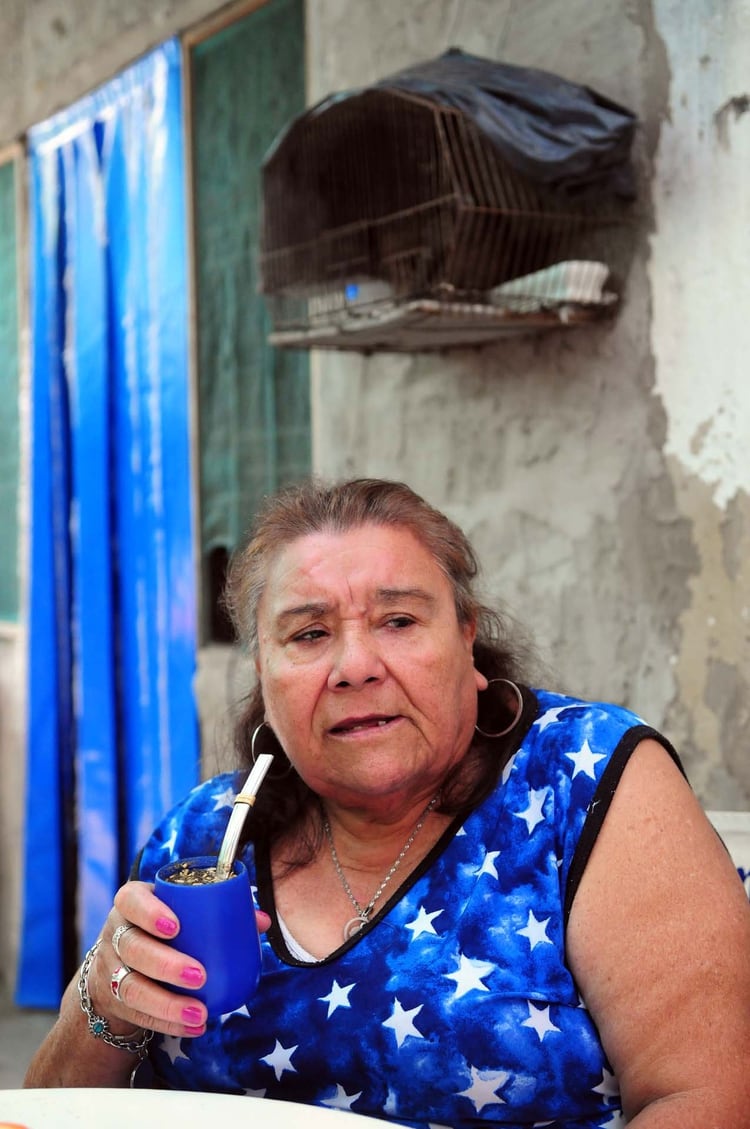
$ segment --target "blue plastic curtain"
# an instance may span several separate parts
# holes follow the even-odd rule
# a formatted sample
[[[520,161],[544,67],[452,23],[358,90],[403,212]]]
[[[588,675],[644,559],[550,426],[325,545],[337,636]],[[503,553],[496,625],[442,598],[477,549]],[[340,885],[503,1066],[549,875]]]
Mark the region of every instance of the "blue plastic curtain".
[[[190,503],[187,270],[180,56],[178,41],[168,42],[74,106],[32,130],[30,138],[32,237],[32,395],[33,433],[27,791],[23,928],[16,1001],[25,1006],[56,1007],[66,979],[97,934],[137,849],[162,814],[198,780],[198,729],[192,684],[195,660],[195,592]]]

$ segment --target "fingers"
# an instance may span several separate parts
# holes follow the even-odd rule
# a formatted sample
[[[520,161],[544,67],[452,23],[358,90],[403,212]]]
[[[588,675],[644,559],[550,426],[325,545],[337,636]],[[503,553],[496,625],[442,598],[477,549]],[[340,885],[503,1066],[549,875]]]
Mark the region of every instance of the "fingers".
[[[205,982],[205,970],[199,962],[164,942],[179,932],[179,922],[173,913],[156,898],[149,884],[132,881],[115,895],[115,905],[102,930],[102,941],[89,973],[90,993],[100,1011],[109,1019],[121,1020],[123,1027],[147,1027],[166,1034],[195,1037],[204,1033],[207,1014],[205,1005],[195,998],[169,991],[169,984],[185,989],[200,988]]]
[[[116,1015],[134,1027],[143,1027],[179,1037],[195,1037],[205,1033],[206,1009],[201,1002],[190,997],[170,992],[141,973],[126,969],[124,975],[118,968],[116,976],[111,976],[111,981],[117,984],[117,996],[111,991],[107,1007],[109,1015]]]
[[[138,880],[127,883],[117,891],[114,900],[114,905],[123,922],[135,925],[149,933],[164,938],[171,939],[179,932],[179,921],[174,912],[156,897],[150,884]]]
[[[179,937],[179,920],[169,908],[156,897],[150,884],[138,881],[127,882],[115,895],[114,906],[102,930],[102,944],[97,952],[89,974],[91,996],[106,1017],[122,1020],[123,1027],[146,1027],[165,1034],[193,1037],[204,1034],[207,1015],[206,1006],[196,998],[169,991],[170,984],[182,989],[198,989],[205,983],[206,973],[201,963],[166,942]],[[264,911],[255,911],[259,931],[267,931],[272,921]]]
[[[119,947],[120,941],[124,934],[129,930],[136,928],[131,922],[123,922],[115,928],[111,938],[111,944],[119,960],[124,959]]]

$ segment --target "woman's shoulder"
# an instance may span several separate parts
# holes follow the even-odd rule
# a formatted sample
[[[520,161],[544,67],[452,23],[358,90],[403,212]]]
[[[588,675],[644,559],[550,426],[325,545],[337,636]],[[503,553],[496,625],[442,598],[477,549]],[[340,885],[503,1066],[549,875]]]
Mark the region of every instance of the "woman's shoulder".
[[[542,828],[552,840],[558,860],[560,889],[564,891],[564,913],[567,918],[578,883],[620,780],[633,752],[647,738],[654,739],[664,747],[681,768],[677,755],[668,740],[630,709],[610,702],[588,700],[542,689],[533,689],[536,709],[514,758],[505,771],[506,786],[500,798],[511,816],[520,815],[528,826],[530,839],[539,835],[540,851],[547,850]]]
[[[538,705],[538,711],[530,729],[542,734],[550,729],[554,731],[589,729],[595,737],[618,731],[622,732],[635,727],[643,726],[649,728],[643,718],[628,708],[608,701],[591,700],[540,688],[532,688]]]
[[[569,805],[586,809],[603,781],[607,787],[615,786],[632,752],[643,739],[652,738],[662,744],[679,764],[677,756],[667,739],[630,709],[613,703],[586,699],[534,687],[535,710],[513,761],[515,773],[533,788],[553,789],[565,808]]]

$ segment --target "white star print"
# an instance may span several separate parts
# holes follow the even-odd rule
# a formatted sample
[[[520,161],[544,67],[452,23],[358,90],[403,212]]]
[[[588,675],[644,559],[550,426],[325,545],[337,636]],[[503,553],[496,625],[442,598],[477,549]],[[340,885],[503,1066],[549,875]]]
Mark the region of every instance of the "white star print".
[[[560,1030],[557,1026],[553,1024],[549,1016],[550,1008],[549,1006],[538,1008],[528,1001],[529,1017],[520,1025],[532,1028],[538,1036],[541,1043],[547,1034]]]
[[[249,1018],[251,1017],[246,1004],[243,1004],[242,1006],[230,1012],[222,1014],[220,1017],[220,1023],[223,1024],[232,1016],[243,1015]]]
[[[512,754],[514,755],[508,760],[503,768],[501,776],[502,782],[504,784],[506,783],[511,773],[515,767],[516,759],[516,754]]]
[[[458,970],[450,974],[445,974],[445,978],[454,979],[457,985],[455,995],[455,999],[459,998],[474,989],[486,992],[490,989],[481,981],[495,969],[495,964],[465,957],[462,952],[459,956],[459,965]]]
[[[394,997],[394,1004],[392,1014],[382,1025],[394,1029],[398,1047],[400,1048],[407,1036],[413,1036],[419,1038],[424,1038],[421,1032],[414,1026],[413,1019],[422,1009],[422,1004],[408,1011],[404,1010],[398,999]]]
[[[498,875],[495,865],[495,859],[500,855],[501,851],[490,851],[485,854],[481,867],[476,871],[478,877],[484,874],[488,874],[497,879]]]
[[[168,1035],[162,1037],[161,1048],[168,1056],[172,1065],[179,1059],[185,1059],[189,1061],[189,1056],[183,1052],[181,1044],[181,1037]]]
[[[215,802],[213,810],[217,811],[225,807],[233,807],[236,793],[232,788],[228,787],[222,792],[214,796]]]
[[[291,1063],[291,1059],[294,1052],[298,1049],[298,1045],[288,1048],[283,1047],[281,1043],[276,1039],[274,1050],[268,1055],[261,1058],[260,1061],[265,1062],[274,1069],[276,1080],[279,1081],[284,1071],[296,1072],[296,1068]]]
[[[549,790],[547,787],[539,790],[529,789],[529,805],[524,811],[512,813],[516,816],[525,820],[527,824],[529,836],[537,825],[537,824],[544,821],[544,816],[542,810],[544,802],[547,797]]]
[[[176,844],[177,838],[177,825],[174,824],[167,839],[164,841],[163,848],[171,854]]]
[[[397,1102],[395,1092],[389,1087],[386,1101],[383,1108],[384,1112],[389,1114],[395,1118],[397,1111]]]
[[[348,1095],[342,1086],[336,1083],[336,1093],[334,1097],[328,1099],[324,1099],[321,1104],[334,1109],[339,1109],[350,1110],[352,1105],[361,1095],[362,1091],[352,1095]]]
[[[485,1105],[494,1104],[506,1104],[504,1100],[495,1093],[510,1079],[510,1074],[504,1071],[479,1071],[472,1065],[470,1068],[472,1084],[468,1089],[458,1093],[457,1096],[465,1096],[474,1103],[476,1112],[479,1113]]]
[[[573,780],[580,771],[592,779],[596,779],[595,766],[598,761],[605,759],[604,754],[595,754],[591,749],[587,739],[585,739],[581,748],[577,753],[566,753],[565,756],[573,761],[575,767],[572,776]]]
[[[338,1007],[352,1008],[349,1000],[349,994],[354,986],[354,983],[344,986],[340,986],[334,978],[330,993],[324,997],[317,997],[322,1002],[328,1002],[328,1007],[327,1018],[329,1018]]]
[[[428,913],[421,904],[417,916],[413,921],[406,923],[405,927],[413,932],[413,940],[425,933],[437,935],[436,931],[431,922],[444,911],[441,909]]]
[[[534,725],[538,725],[540,732],[542,732],[550,725],[557,721],[560,714],[571,707],[567,706],[560,707],[548,708],[540,717],[535,720]]]
[[[615,1075],[611,1072],[603,1068],[602,1080],[600,1084],[592,1089],[594,1093],[599,1093],[606,1097],[619,1097],[619,1085]]]
[[[529,910],[527,925],[523,928],[516,931],[519,935],[526,936],[529,941],[531,950],[533,950],[538,943],[552,943],[551,939],[546,935],[547,926],[550,920],[550,917],[540,920],[536,919],[532,910]]]
[[[624,1116],[620,1111],[616,1110],[612,1112],[611,1117],[605,1122],[601,1122],[601,1129],[625,1129],[626,1123]]]

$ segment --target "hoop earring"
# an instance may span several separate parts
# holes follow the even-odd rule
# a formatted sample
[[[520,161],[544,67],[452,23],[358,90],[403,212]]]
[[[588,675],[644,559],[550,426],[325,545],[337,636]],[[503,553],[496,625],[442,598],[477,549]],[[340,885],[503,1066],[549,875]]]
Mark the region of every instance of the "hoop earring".
[[[253,765],[256,763],[256,753],[255,749],[256,741],[261,730],[265,727],[273,737],[277,744],[284,760],[286,760],[286,766],[282,771],[275,774],[275,778],[279,779],[289,774],[294,770],[293,766],[286,756],[274,732],[265,719],[258,724],[253,732],[251,739],[251,761]],[[276,755],[275,760],[280,759]]]
[[[492,733],[486,732],[477,725],[473,728],[481,735],[487,738],[492,739],[503,737],[512,731],[520,720],[523,710],[523,699],[522,694],[518,686],[510,680],[503,678],[488,679],[488,686],[496,682],[503,682],[512,687],[517,699],[517,706],[515,714],[510,724],[505,728],[498,732]]]
[[[261,730],[265,727],[270,729],[265,719],[258,724],[253,732],[251,739],[251,759],[253,766],[256,762],[256,753],[255,749],[256,741]]]

